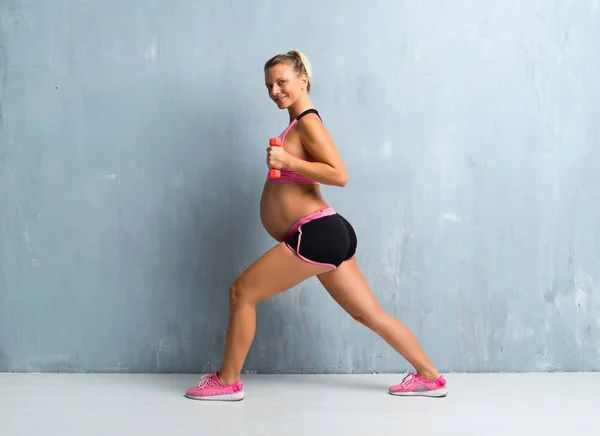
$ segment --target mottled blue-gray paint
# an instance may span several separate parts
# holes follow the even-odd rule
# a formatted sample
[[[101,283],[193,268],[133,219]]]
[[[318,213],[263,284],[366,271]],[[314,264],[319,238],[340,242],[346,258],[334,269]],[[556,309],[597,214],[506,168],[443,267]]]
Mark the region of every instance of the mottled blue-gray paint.
[[[600,1],[475,1],[288,2],[107,1],[53,1],[0,1],[0,371],[201,372],[219,368],[228,316],[227,290],[235,276],[273,244],[259,224],[258,202],[266,171],[263,159],[268,138],[280,132],[288,120],[267,98],[262,75],[263,62],[273,54],[297,47],[308,55],[316,69],[313,98],[346,162],[350,178],[346,188],[324,188],[328,201],[354,223],[359,237],[359,263],[383,307],[411,328],[442,371],[562,371],[600,369],[600,39]],[[244,370],[262,372],[401,372],[410,367],[385,342],[346,315],[321,288],[314,278],[258,306],[257,334]]]

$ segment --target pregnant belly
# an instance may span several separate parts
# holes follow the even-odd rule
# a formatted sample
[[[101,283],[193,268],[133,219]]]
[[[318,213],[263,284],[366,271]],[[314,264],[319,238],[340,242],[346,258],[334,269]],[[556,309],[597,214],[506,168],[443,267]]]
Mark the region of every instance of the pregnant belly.
[[[260,208],[260,213],[261,221],[266,231],[277,241],[283,241],[285,235],[292,226],[301,218],[315,211],[329,207],[321,196],[320,186],[316,185],[279,184],[266,182],[262,194]]]

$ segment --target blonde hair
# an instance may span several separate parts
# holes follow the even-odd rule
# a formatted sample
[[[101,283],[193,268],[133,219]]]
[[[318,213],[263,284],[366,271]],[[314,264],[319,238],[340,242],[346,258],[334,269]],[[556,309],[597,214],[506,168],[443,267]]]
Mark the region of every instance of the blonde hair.
[[[267,61],[264,67],[264,71],[266,71],[272,67],[279,64],[284,64],[291,65],[299,77],[306,73],[308,80],[307,91],[310,92],[313,77],[312,76],[312,67],[309,60],[303,53],[296,49],[292,49],[285,54],[280,54],[273,57]]]

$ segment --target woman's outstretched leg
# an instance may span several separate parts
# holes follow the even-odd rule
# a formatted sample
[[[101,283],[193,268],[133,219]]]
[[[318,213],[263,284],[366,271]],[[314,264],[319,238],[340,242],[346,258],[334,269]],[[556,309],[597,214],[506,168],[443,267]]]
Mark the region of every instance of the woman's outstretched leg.
[[[279,243],[252,264],[235,280],[229,292],[230,306],[229,321],[226,338],[224,358],[221,369],[213,374],[205,374],[197,387],[188,389],[186,396],[195,399],[220,400],[241,400],[244,396],[241,383],[239,379],[243,365],[254,337],[256,325],[256,304],[275,295],[287,290],[310,277],[329,271],[332,267],[313,265],[302,260],[283,243]]]
[[[335,301],[355,319],[375,332],[381,337],[410,363],[418,373],[407,376],[400,385],[392,386],[390,393],[401,395],[415,395],[442,396],[447,393],[446,382],[425,353],[414,336],[406,326],[398,320],[384,311],[378,303],[369,286],[359,269],[355,257],[343,263],[337,270],[320,274],[318,278]]]

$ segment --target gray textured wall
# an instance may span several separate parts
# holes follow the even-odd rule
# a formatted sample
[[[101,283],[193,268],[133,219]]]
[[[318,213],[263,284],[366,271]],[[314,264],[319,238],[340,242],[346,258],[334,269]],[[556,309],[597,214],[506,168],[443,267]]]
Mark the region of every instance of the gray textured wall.
[[[261,67],[269,56],[295,47],[305,51],[315,66],[314,100],[344,157],[351,177],[346,188],[325,188],[330,203],[352,221],[359,235],[359,262],[383,306],[409,325],[442,371],[600,370],[600,16],[600,1],[482,1],[274,2],[158,1],[64,1],[4,0],[0,2],[0,371],[64,371],[199,372],[219,367],[228,315],[227,289],[237,274],[273,244],[258,222],[258,201],[266,172],[263,155],[268,139],[285,127],[288,118],[267,99]],[[381,340],[343,313],[313,279],[259,306],[257,335],[245,370],[263,372],[381,372],[406,370],[409,366]]]

